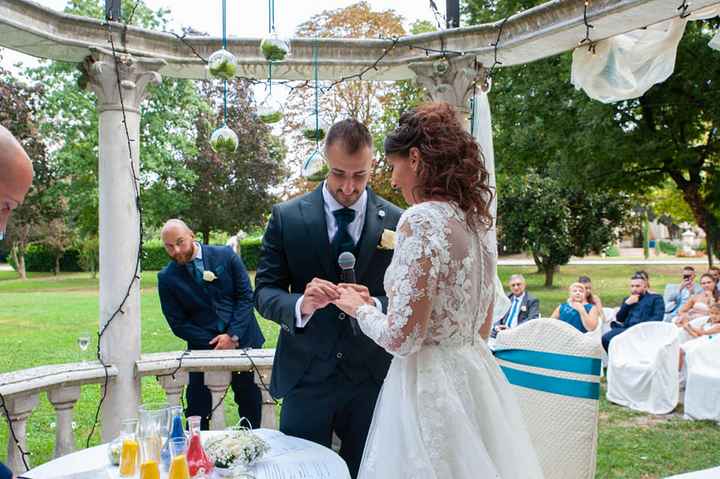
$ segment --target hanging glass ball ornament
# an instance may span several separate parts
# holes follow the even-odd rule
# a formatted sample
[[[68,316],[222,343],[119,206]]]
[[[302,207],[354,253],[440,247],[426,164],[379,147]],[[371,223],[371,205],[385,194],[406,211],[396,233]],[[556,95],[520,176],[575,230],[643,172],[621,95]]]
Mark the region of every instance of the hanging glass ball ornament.
[[[236,56],[224,49],[221,49],[214,52],[209,58],[207,68],[211,77],[224,80],[230,80],[236,76],[238,64]]]
[[[290,53],[290,41],[287,39],[274,32],[265,37],[261,42],[260,49],[262,54],[266,60],[273,62],[283,61]]]
[[[308,140],[315,141],[322,141],[325,137],[327,133],[327,124],[322,118],[318,118],[313,114],[305,119],[302,131],[303,136]]]
[[[326,177],[329,170],[327,164],[326,160],[321,147],[318,147],[310,154],[303,164],[302,174],[308,181],[321,181]]]
[[[257,108],[257,113],[259,118],[263,123],[272,124],[279,122],[283,117],[282,106],[276,99],[269,95]]]
[[[213,151],[219,154],[229,155],[233,153],[237,150],[239,142],[238,138],[235,132],[224,124],[222,127],[216,129],[212,134],[210,140],[210,145]]]
[[[447,58],[443,57],[433,62],[433,70],[436,75],[442,75],[446,73],[450,68],[450,64]]]

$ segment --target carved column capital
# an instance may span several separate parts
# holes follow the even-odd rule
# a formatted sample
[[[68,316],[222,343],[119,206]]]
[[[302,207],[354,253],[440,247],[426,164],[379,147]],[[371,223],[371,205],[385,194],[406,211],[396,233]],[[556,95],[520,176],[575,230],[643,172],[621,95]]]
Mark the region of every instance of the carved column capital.
[[[122,103],[127,111],[138,112],[140,104],[147,94],[147,88],[151,83],[160,84],[161,76],[157,71],[167,63],[163,60],[156,58],[136,57],[126,53],[114,53],[103,48],[90,47],[91,54],[83,61],[83,68],[88,77],[87,87],[95,93],[98,99],[98,112],[109,110],[121,110],[120,93],[118,89],[118,77],[116,71],[119,71],[119,84],[122,91]]]
[[[444,101],[453,106],[461,117],[463,124],[467,125],[470,112],[469,101],[475,86],[481,87],[485,84],[487,70],[477,61],[475,56],[469,55],[440,58],[432,61],[409,63],[409,68],[415,72],[417,83],[425,88],[432,101]]]

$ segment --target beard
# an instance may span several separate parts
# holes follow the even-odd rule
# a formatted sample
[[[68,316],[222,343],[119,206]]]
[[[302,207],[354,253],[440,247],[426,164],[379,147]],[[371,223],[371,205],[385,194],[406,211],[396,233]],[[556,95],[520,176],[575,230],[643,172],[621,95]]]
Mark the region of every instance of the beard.
[[[173,258],[177,263],[182,265],[187,264],[192,260],[194,249],[190,249],[190,251],[186,253],[180,253],[178,254],[174,257]]]

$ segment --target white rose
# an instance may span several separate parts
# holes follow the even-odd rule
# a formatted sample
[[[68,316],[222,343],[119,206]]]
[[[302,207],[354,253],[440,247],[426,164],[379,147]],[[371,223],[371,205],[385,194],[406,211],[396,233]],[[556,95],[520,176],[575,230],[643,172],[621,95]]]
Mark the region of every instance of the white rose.
[[[396,235],[395,231],[385,229],[382,234],[380,242],[379,249],[386,250],[394,250],[396,242]]]
[[[212,282],[216,280],[217,278],[215,274],[212,271],[206,270],[203,273],[203,280],[207,282]]]

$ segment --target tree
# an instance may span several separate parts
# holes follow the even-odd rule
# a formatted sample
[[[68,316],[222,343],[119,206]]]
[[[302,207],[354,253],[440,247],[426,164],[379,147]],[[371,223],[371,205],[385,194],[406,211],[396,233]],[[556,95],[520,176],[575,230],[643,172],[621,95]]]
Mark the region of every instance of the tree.
[[[4,126],[18,139],[33,163],[34,171],[34,180],[23,204],[14,211],[7,229],[8,235],[6,240],[10,245],[12,260],[21,279],[27,279],[25,267],[25,256],[28,246],[41,236],[41,227],[57,214],[56,192],[57,188],[53,166],[49,161],[46,154],[46,146],[40,138],[37,125],[38,111],[37,101],[38,89],[26,86],[12,78],[8,72],[0,68],[0,123]]]
[[[616,239],[616,232],[623,224],[624,212],[628,207],[627,200],[614,195],[563,186],[560,181],[531,172],[522,177],[516,177],[505,182],[505,186],[498,191],[498,226],[505,244],[513,249],[530,251],[539,270],[545,274],[545,287],[551,287],[557,267],[568,263],[572,256],[584,256],[592,252],[598,253]]]
[[[720,80],[720,53],[706,46],[719,20],[689,22],[679,47],[674,73],[668,80],[653,87],[641,98],[608,105],[592,100],[569,84],[571,55],[567,53],[528,64],[499,70],[495,78],[492,96],[493,120],[499,171],[515,174],[523,172],[529,166],[590,189],[623,191],[646,195],[651,188],[665,186],[670,180],[692,212],[694,221],[707,232],[709,249],[719,254],[718,228],[720,217],[720,107],[716,100],[719,92],[716,86]],[[468,0],[466,12],[473,22],[499,20],[516,11],[539,4],[541,0]]]
[[[70,223],[77,227],[82,238],[91,238],[98,235],[98,115],[95,96],[84,87],[88,79],[82,67],[62,62],[50,61],[25,71],[26,76],[43,88],[38,107],[41,114],[41,135],[52,146],[51,159],[57,167],[57,176],[62,179],[62,195],[68,200],[67,209]],[[143,104],[140,129],[141,135],[140,182],[145,226],[157,226],[169,217],[176,216],[188,205],[180,186],[193,182],[195,175],[184,166],[182,159],[195,153],[194,120],[204,101],[199,95],[194,81],[163,78],[161,85],[153,86]],[[128,15],[134,10],[131,24],[158,29],[165,27],[167,10],[151,11],[144,3],[125,0],[123,4],[123,14]],[[72,0],[66,8],[66,13],[95,18],[104,18],[103,2],[99,0]]]
[[[401,17],[393,10],[373,11],[367,1],[362,1],[347,7],[324,11],[312,17],[296,29],[296,37],[342,38],[387,38],[405,35]],[[320,100],[321,118],[328,126],[341,119],[352,117],[369,126],[373,125],[379,121],[384,108],[383,97],[394,88],[393,82],[368,81],[364,79],[346,81],[335,85],[331,90],[323,93]],[[283,135],[289,150],[289,162],[291,181],[286,185],[285,194],[290,195],[306,191],[314,187],[316,183],[298,177],[303,162],[315,148],[315,142],[305,139],[302,135],[302,127],[306,120],[314,117],[315,90],[313,83],[294,90],[287,97],[283,126]],[[322,82],[322,87],[329,87],[329,82]]]
[[[252,93],[247,83],[237,80],[228,84],[228,109],[227,126],[238,134],[239,145],[235,153],[221,155],[210,150],[209,139],[213,130],[222,123],[222,111],[213,111],[207,108],[200,112],[195,121],[196,139],[195,149],[197,153],[185,159],[185,167],[197,177],[194,183],[184,186],[183,193],[190,201],[183,215],[197,232],[202,234],[204,243],[208,243],[211,230],[220,230],[234,235],[239,229],[247,229],[264,224],[265,214],[276,200],[271,191],[284,174],[283,167],[284,149],[280,140],[273,136],[268,127],[258,119],[252,104]],[[204,81],[203,94],[209,98],[221,98],[219,85]]]
[[[54,257],[54,275],[57,276],[60,272],[60,262],[65,252],[75,243],[75,233],[64,217],[58,217],[53,219],[43,228],[44,232],[42,241]]]

